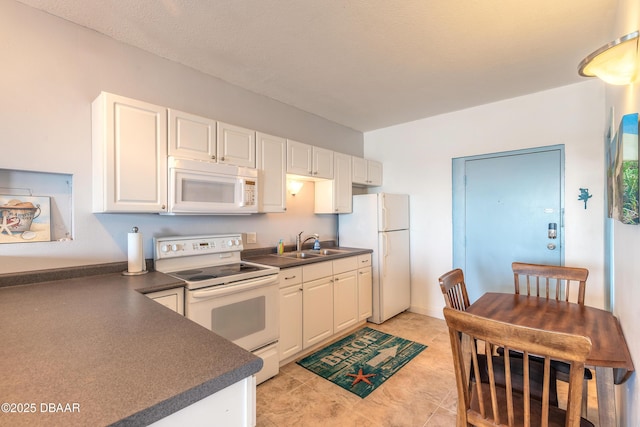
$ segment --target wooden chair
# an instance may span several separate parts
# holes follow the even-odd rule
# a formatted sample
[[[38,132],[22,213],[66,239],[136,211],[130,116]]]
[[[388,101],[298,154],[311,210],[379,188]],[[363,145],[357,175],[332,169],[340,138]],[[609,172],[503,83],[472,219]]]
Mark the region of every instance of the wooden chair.
[[[573,302],[584,306],[586,283],[589,271],[585,268],[512,262],[512,268],[514,276],[515,293],[519,294],[526,289],[526,295],[534,295],[538,297],[554,298],[560,301],[570,301],[571,291],[577,287],[577,296]],[[569,382],[569,366],[563,362],[552,361],[552,365],[556,370],[556,376],[559,381]],[[583,404],[583,415],[586,415],[588,392],[588,385],[587,381],[593,379],[593,373],[586,367],[584,371]]]
[[[583,384],[582,377],[585,361],[591,349],[591,341],[588,337],[541,330],[497,321],[446,307],[442,310],[448,327],[454,363],[458,395],[457,410],[457,423],[459,427],[471,425],[476,426],[528,425],[537,426],[562,426],[566,427],[593,426],[590,422],[580,417]],[[503,368],[494,363],[494,357],[486,358],[488,371],[488,381],[483,382],[480,374],[479,355],[476,346],[464,344],[475,341],[485,343],[484,354],[492,354],[497,346],[520,352],[526,356],[536,353],[543,361],[543,397],[541,401],[531,399],[529,371],[532,362],[529,357],[521,358],[524,373],[522,391],[514,390],[514,374],[511,370],[512,362],[509,351],[505,351]],[[566,361],[570,366],[570,376],[568,398],[566,410],[550,405],[548,400],[551,383],[551,359]],[[474,381],[468,382],[470,366],[465,364],[465,352],[471,352],[471,363],[475,374]],[[503,385],[495,379],[501,375],[504,368]]]
[[[439,277],[439,282],[442,293],[444,297],[446,306],[462,311],[466,311],[466,308],[470,305],[465,283],[463,271],[458,268],[448,272]]]
[[[439,277],[439,282],[446,306],[461,311],[465,311],[470,304],[466,287],[463,270],[458,268],[450,271]],[[542,397],[542,385],[538,379],[543,377],[539,374],[541,365],[538,363],[533,363],[531,392],[533,398],[540,400]],[[481,372],[481,376],[484,380],[488,375],[486,358],[482,355],[479,360]],[[550,395],[550,403],[555,406],[558,406],[556,385],[554,383],[551,388]],[[511,365],[513,370],[518,370],[522,371],[522,361],[519,362],[514,360]],[[501,355],[498,357],[494,356],[493,361],[496,363],[503,364]],[[521,381],[515,387],[522,391]],[[552,371],[552,377],[555,381],[555,370]]]
[[[512,268],[514,275],[515,294],[521,294],[521,288],[526,288],[526,295],[534,295],[532,292],[535,292],[535,296],[552,297],[558,300],[569,301],[572,286],[577,286],[578,288],[576,303],[584,305],[586,282],[589,272],[586,268],[582,268],[535,264],[530,264],[518,262],[512,262]],[[521,278],[524,279],[521,283]]]

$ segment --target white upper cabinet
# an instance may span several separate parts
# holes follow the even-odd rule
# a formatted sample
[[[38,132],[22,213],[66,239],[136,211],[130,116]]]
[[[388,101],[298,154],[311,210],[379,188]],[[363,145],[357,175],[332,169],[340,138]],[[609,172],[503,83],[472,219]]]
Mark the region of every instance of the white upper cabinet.
[[[168,155],[196,160],[216,161],[216,121],[176,110],[172,109],[168,109],[168,132],[169,136]]]
[[[334,179],[334,152],[330,150],[313,146],[312,152],[313,175],[315,178]]]
[[[368,184],[372,186],[381,186],[383,182],[383,170],[382,163],[374,160],[367,160],[368,170]]]
[[[312,176],[313,173],[312,168],[312,146],[310,145],[290,140],[287,140],[287,162],[286,173],[305,176]]]
[[[284,212],[286,209],[286,139],[257,132],[256,135],[256,155],[257,167],[259,175],[259,187],[260,201],[259,212]]]
[[[297,175],[321,179],[333,179],[333,151],[291,140],[287,140],[287,173]]]
[[[93,212],[139,212],[160,213],[167,211],[167,108],[103,92],[92,102],[92,156],[93,178]]]
[[[314,211],[316,214],[339,213],[348,213],[352,212],[352,187],[351,156],[341,153],[334,153],[334,180],[324,180],[315,182],[315,204]]]
[[[352,181],[354,185],[371,186],[382,186],[382,163],[353,156],[352,159]]]
[[[255,138],[255,131],[241,127],[221,122],[217,122],[217,159],[219,163],[230,164],[252,168],[256,167],[255,155],[256,151]]]

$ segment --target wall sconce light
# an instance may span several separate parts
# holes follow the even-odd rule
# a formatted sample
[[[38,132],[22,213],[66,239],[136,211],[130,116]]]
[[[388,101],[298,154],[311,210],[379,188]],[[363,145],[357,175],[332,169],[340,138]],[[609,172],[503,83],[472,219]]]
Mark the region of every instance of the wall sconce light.
[[[303,181],[291,180],[289,180],[288,183],[289,191],[292,196],[296,196],[302,188],[304,183]]]
[[[596,76],[607,83],[614,85],[626,85],[632,83],[638,79],[640,72],[639,37],[639,31],[636,31],[621,37],[596,50],[581,61],[577,70],[581,76],[592,77]]]

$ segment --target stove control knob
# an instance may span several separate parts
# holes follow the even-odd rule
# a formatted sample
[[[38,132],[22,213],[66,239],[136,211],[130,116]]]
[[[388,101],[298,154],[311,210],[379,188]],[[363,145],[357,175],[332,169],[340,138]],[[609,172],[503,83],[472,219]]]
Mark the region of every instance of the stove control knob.
[[[180,247],[178,246],[180,245],[174,244],[171,247],[171,249],[174,251],[178,251]]]
[[[234,243],[232,242],[234,241],[230,240],[227,242],[227,246],[230,247],[232,247]]]
[[[238,246],[242,245],[241,244],[241,241],[238,239],[235,240],[235,245]]]
[[[161,251],[165,253],[169,252],[171,249],[172,248],[168,245],[162,245],[161,247]]]

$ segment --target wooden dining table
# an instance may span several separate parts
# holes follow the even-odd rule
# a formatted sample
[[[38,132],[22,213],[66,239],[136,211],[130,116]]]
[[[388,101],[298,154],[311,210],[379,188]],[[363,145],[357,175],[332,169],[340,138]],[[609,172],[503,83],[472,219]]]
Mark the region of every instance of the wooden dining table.
[[[591,338],[592,348],[585,366],[595,368],[599,423],[600,427],[617,427],[614,385],[625,382],[634,370],[632,359],[618,319],[611,312],[579,304],[541,297],[504,293],[485,293],[485,294],[467,308],[468,313],[504,322],[546,330],[582,335]]]

